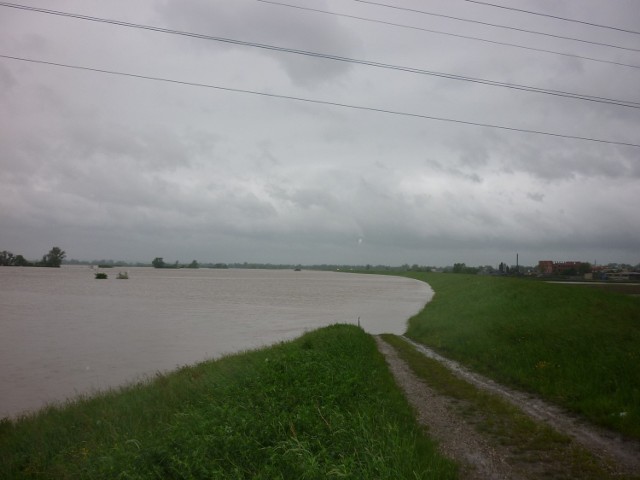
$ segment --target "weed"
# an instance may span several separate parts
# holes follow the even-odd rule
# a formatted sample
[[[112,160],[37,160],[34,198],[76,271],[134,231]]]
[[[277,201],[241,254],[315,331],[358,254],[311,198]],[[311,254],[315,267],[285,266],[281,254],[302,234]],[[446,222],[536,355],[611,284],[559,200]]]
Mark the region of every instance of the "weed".
[[[363,478],[393,479],[406,478],[456,478],[456,466],[438,454],[434,445],[416,424],[409,406],[395,384],[371,337],[355,326],[333,326],[306,334],[298,340],[185,368],[171,374],[159,376],[150,383],[139,384],[60,407],[52,407],[36,414],[0,424],[0,469],[7,478],[226,478],[286,479]]]
[[[495,444],[507,449],[510,453],[508,461],[517,470],[521,470],[526,474],[542,469],[535,474],[535,478],[558,478],[603,479],[612,478],[607,465],[603,464],[584,449],[578,446],[569,438],[542,424],[535,422],[519,409],[496,396],[482,391],[469,383],[455,376],[445,367],[435,360],[428,358],[416,351],[414,347],[398,337],[384,334],[383,339],[394,347],[402,359],[406,361],[417,375],[438,392],[457,400],[457,407],[466,420]]]
[[[640,348],[640,299],[616,293],[570,285],[550,284],[534,280],[446,274],[417,274],[411,276],[428,282],[437,293],[424,310],[410,320],[407,335],[472,368],[503,383],[538,394],[588,418],[593,422],[616,430],[632,437],[640,438],[640,363],[634,361]]]

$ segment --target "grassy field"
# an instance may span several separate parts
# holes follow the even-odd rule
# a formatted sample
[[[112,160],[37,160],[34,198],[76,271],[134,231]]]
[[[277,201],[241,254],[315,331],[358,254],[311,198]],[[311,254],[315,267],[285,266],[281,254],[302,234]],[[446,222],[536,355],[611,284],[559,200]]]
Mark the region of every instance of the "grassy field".
[[[409,275],[428,282],[437,294],[423,311],[410,320],[407,335],[472,368],[503,383],[534,392],[583,415],[594,422],[614,429],[631,437],[640,438],[640,298],[576,285],[549,284],[533,280],[451,274],[416,274]]]
[[[533,420],[519,409],[507,401],[495,395],[480,390],[466,381],[461,379],[439,362],[427,357],[418,351],[409,343],[397,336],[383,334],[383,339],[393,346],[403,360],[407,362],[415,374],[432,388],[441,394],[455,399],[455,407],[467,424],[473,425],[495,448],[508,451],[506,460],[521,478],[574,479],[589,480],[622,479],[619,475],[611,472],[608,464],[600,461],[565,435],[557,432],[548,426]],[[633,479],[640,479],[639,475]]]
[[[382,479],[418,478],[456,479],[457,467],[437,453],[433,444],[416,424],[409,406],[396,386],[372,337],[353,326],[334,326],[309,333],[292,342],[196,365],[157,378],[151,382],[133,386],[12,421],[0,421],[0,470],[3,478],[164,479],[231,478],[279,479],[371,478]]]

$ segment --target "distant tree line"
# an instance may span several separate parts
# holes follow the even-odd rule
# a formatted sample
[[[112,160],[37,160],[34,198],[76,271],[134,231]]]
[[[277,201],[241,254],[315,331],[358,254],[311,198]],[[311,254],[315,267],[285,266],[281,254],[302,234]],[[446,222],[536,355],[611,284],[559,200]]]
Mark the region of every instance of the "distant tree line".
[[[122,260],[104,259],[83,260],[73,259],[65,259],[62,264],[69,265],[97,265],[101,268],[126,267],[124,266],[135,267],[146,267],[150,266],[150,262],[130,262]]]
[[[479,268],[475,267],[467,267],[465,263],[455,263],[453,266],[452,272],[455,273],[473,274],[477,274],[479,272]]]
[[[393,266],[381,264],[374,265],[370,264],[361,265],[347,264],[314,264],[310,265],[294,264],[281,264],[250,262],[222,263],[200,263],[195,260],[187,264],[182,264],[178,261],[171,263],[166,263],[162,257],[155,257],[151,264],[142,262],[129,263],[124,261],[104,260],[82,261],[73,259],[65,260],[67,253],[56,245],[38,261],[29,261],[22,255],[15,255],[8,250],[0,251],[0,266],[11,266],[60,267],[62,263],[74,265],[88,265],[99,264],[103,267],[112,266],[129,266],[163,268],[171,269],[184,268],[196,269],[201,268],[228,269],[286,269],[301,270],[345,271],[414,272],[433,272],[456,273],[490,275],[514,275],[533,274],[537,273],[537,267],[514,265],[510,266],[501,261],[497,269],[490,265],[471,267],[462,262],[444,267],[440,267],[415,264],[411,265],[407,264]],[[592,270],[592,265],[586,262],[572,269],[563,270],[559,275],[568,276],[581,275]],[[609,264],[608,267],[622,269],[628,271],[640,271],[640,264],[634,266],[625,264]]]
[[[25,259],[22,255],[15,255],[11,252],[5,250],[5,251],[0,252],[0,266],[32,266],[33,264]]]
[[[178,260],[174,263],[168,263],[164,262],[163,257],[157,257],[150,263],[154,268],[165,269],[176,269],[180,268],[197,269],[202,266],[195,260],[188,264],[180,264]],[[228,268],[228,265],[223,263],[215,263],[217,264],[208,263],[201,265],[206,268],[219,268],[224,269]]]
[[[14,255],[13,253],[6,250],[0,252],[0,266],[16,266],[27,267],[31,266],[59,268],[67,253],[55,245],[48,253],[43,256],[41,261],[31,262],[25,259],[24,255]]]

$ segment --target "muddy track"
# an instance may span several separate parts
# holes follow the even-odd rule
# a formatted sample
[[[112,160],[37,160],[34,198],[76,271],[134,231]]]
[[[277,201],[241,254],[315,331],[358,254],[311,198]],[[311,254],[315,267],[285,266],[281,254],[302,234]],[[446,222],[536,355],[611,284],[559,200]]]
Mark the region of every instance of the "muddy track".
[[[506,460],[510,453],[506,450],[500,452],[500,447],[491,446],[472,426],[466,424],[465,420],[452,413],[452,400],[436,392],[414,375],[406,363],[400,359],[392,347],[376,336],[379,350],[384,354],[396,380],[417,412],[420,423],[427,425],[432,436],[439,441],[444,452],[463,464],[463,478],[476,479],[511,478],[523,478],[517,470],[513,470]],[[498,396],[516,406],[536,421],[541,422],[568,436],[599,459],[613,466],[616,474],[637,476],[640,471],[640,443],[624,439],[619,435],[591,425],[559,408],[534,396],[508,388],[465,368],[456,362],[443,357],[432,350],[407,338],[402,337],[424,355],[438,361],[460,378],[483,390]]]
[[[437,441],[443,454],[461,464],[461,478],[472,480],[495,479],[516,479],[525,478],[516,475],[512,468],[503,460],[507,453],[497,450],[478,432],[462,418],[454,413],[453,403],[451,399],[436,392],[416,376],[405,362],[399,358],[394,348],[376,336],[378,347],[383,354],[395,379],[416,412],[419,423],[428,427],[429,435]]]

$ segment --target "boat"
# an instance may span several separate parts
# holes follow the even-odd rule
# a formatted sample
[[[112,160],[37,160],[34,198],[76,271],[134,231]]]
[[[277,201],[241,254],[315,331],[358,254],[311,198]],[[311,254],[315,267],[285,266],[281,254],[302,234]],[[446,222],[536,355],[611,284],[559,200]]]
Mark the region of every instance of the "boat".
[[[116,278],[119,279],[129,279],[128,272],[119,272]]]

